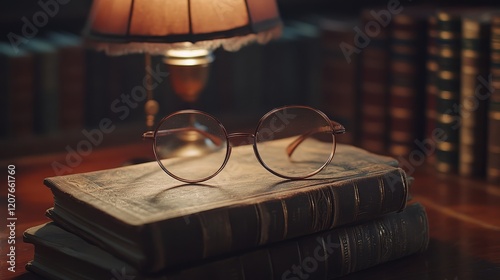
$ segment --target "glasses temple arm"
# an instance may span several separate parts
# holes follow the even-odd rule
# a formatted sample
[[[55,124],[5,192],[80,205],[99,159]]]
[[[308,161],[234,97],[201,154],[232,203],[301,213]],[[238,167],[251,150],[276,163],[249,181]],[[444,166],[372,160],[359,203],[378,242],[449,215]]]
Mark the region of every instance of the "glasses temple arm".
[[[157,130],[156,132],[156,136],[166,136],[172,134],[181,132],[194,131],[198,133],[211,140],[214,144],[218,146],[222,144],[223,140],[220,138],[212,134],[194,127],[184,127],[186,128],[181,128],[162,130]],[[148,131],[142,134],[143,139],[148,139],[153,140],[155,136],[155,131]]]
[[[331,120],[330,121],[333,127],[333,134],[344,134],[346,131],[345,127],[341,124],[335,121]]]
[[[340,123],[330,120],[333,128],[332,132],[330,126],[324,126],[319,128],[313,129],[303,134],[298,137],[291,143],[286,147],[286,151],[288,156],[291,157],[293,153],[300,144],[313,134],[325,132],[331,132],[334,134],[341,134],[345,133],[345,129]]]

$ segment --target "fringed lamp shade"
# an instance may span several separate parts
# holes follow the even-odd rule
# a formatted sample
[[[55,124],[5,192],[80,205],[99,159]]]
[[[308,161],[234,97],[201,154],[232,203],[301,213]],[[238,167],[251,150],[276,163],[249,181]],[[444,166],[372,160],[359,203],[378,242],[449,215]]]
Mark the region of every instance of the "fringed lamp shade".
[[[281,23],[277,6],[275,0],[94,0],[89,19],[84,34],[88,44],[111,55],[117,55],[146,52],[152,54],[165,54],[166,50],[177,49],[203,49],[211,51],[221,46],[230,51],[236,51],[244,45],[253,41],[264,43],[280,35]]]

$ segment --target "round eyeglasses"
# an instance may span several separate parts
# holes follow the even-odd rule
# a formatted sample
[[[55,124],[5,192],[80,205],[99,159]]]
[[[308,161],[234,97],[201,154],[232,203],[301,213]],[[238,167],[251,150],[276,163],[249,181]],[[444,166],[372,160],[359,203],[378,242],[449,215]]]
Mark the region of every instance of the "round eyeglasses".
[[[223,125],[214,117],[204,112],[193,110],[185,110],[176,112],[163,118],[154,131],[148,131],[143,134],[143,138],[154,140],[153,148],[156,159],[161,168],[172,177],[180,181],[188,183],[196,183],[205,181],[217,175],[225,166],[230,156],[232,147],[230,140],[237,137],[245,137],[249,139],[258,160],[268,171],[280,177],[288,179],[302,179],[315,175],[326,167],[331,161],[334,155],[336,147],[335,135],[345,133],[345,128],[340,124],[329,119],[322,111],[306,106],[287,106],[271,110],[260,119],[254,133],[234,133],[228,134]],[[318,149],[318,141],[330,144],[327,149]]]

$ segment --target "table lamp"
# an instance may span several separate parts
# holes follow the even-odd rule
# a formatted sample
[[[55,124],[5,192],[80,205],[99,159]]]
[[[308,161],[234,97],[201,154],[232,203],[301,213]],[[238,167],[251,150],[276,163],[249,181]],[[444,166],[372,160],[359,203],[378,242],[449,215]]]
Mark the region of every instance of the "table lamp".
[[[210,64],[214,58],[211,52],[220,46],[229,51],[235,51],[247,44],[255,41],[263,44],[280,35],[281,21],[275,0],[94,0],[84,32],[86,44],[97,50],[104,51],[109,55],[123,55],[131,53],[146,53],[146,67],[150,66],[150,55],[164,55],[163,62],[167,64],[173,89],[183,101],[190,102],[196,101],[208,78]],[[158,105],[149,91],[145,109],[147,116],[147,127],[153,127],[154,117],[158,110]]]

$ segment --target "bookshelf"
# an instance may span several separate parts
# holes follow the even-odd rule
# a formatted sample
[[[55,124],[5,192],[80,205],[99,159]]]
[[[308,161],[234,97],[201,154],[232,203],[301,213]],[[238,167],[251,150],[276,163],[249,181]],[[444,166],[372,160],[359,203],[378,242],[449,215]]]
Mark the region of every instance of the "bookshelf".
[[[415,98],[423,95],[423,85],[431,78],[425,70],[428,54],[408,57],[404,44],[413,44],[417,52],[426,51],[429,38],[413,38],[411,42],[403,38],[410,29],[415,36],[429,33],[429,28],[415,32],[417,27],[429,22],[422,21],[408,26],[401,23],[406,18],[394,19],[389,27],[384,27],[385,38],[372,37],[367,47],[359,48],[359,53],[352,54],[353,62],[348,64],[345,54],[336,45],[362,35],[353,29],[366,27],[371,21],[362,15],[374,11],[379,14],[388,7],[388,1],[329,1],[277,0],[285,23],[284,38],[263,46],[252,45],[234,54],[218,50],[208,85],[200,100],[194,107],[218,115],[244,115],[243,119],[250,119],[276,106],[287,104],[304,104],[319,108],[345,124],[352,138],[344,136],[341,141],[355,144],[376,152],[408,158],[415,149],[414,140],[424,140],[430,137],[423,130],[431,126],[424,122],[428,100]],[[49,62],[51,55],[57,58],[64,57],[59,46],[49,40],[49,44],[56,50],[34,52],[27,48],[25,61],[33,70],[20,70],[16,76],[23,82],[19,83],[28,94],[19,102],[5,88],[10,86],[8,75],[0,79],[2,99],[7,100],[3,105],[0,126],[0,143],[9,148],[0,151],[0,157],[7,158],[17,155],[40,154],[63,150],[67,144],[72,143],[82,137],[81,129],[95,129],[102,118],[110,118],[119,128],[110,138],[109,142],[123,143],[140,129],[143,116],[142,101],[121,121],[127,109],[121,96],[130,94],[132,88],[141,83],[143,76],[143,58],[139,55],[123,57],[109,57],[81,48],[75,56],[80,58],[60,65]],[[58,11],[37,34],[35,38],[45,40],[52,31],[78,34],[83,27],[90,5],[89,0],[59,4]],[[6,3],[0,14],[2,41],[8,41],[8,33],[24,28],[22,18],[35,15],[41,8],[36,2],[24,0]],[[165,80],[154,91],[155,98],[161,103],[161,116],[186,107],[172,92],[169,82]],[[465,5],[471,9],[490,1],[428,1],[422,1],[432,8]],[[37,77],[45,69],[58,69],[63,73],[84,69],[80,77]],[[86,90],[69,97],[57,99],[50,91],[50,83],[57,83],[57,91],[74,93],[81,83]],[[382,63],[373,58],[385,57],[385,70],[371,66]],[[341,32],[340,25],[352,19],[353,25]],[[459,161],[445,152],[444,160]],[[2,62],[7,74],[16,73]],[[19,132],[9,132],[14,126],[24,128]],[[408,4],[401,0],[398,7],[407,8]],[[377,89],[381,93],[367,92],[362,89]],[[20,65],[22,59],[14,60],[13,65]],[[40,120],[49,115],[49,120],[40,124]],[[64,112],[53,114],[58,107]],[[412,94],[411,98],[398,98]],[[437,147],[438,154],[444,149]],[[418,85],[419,91],[412,91]],[[407,116],[413,119],[405,122]],[[447,103],[445,110],[452,106]],[[362,101],[370,99],[372,103]],[[160,63],[158,58],[153,63]]]

